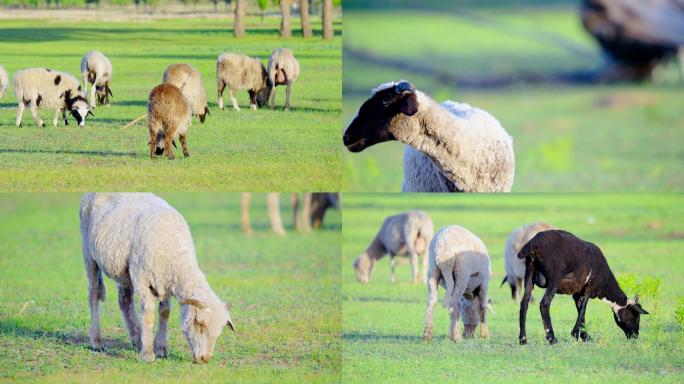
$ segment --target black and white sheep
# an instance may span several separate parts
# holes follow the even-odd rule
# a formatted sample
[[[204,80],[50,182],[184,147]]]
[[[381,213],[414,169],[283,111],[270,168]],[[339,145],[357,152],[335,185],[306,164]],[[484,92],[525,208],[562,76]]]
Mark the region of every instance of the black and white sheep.
[[[207,102],[207,98],[202,77],[200,72],[192,66],[188,64],[180,63],[182,64],[174,64],[167,67],[163,75],[163,82],[172,84],[179,88],[191,105],[193,115],[197,115],[201,123],[204,123],[206,116],[210,114]]]
[[[112,63],[103,53],[97,50],[92,50],[83,57],[80,66],[86,96],[88,93],[88,85],[91,84],[91,91],[89,97],[89,104],[91,108],[96,108],[96,98],[97,96],[97,105],[109,105],[109,97],[113,95],[110,88],[110,83],[112,76]]]
[[[402,192],[510,192],[513,183],[515,162],[512,139],[496,118],[483,110],[450,101],[439,104],[405,80],[383,84],[374,89],[371,97],[363,103],[354,119],[345,131],[343,138],[344,145],[352,152],[359,152],[372,145],[391,140],[398,140],[408,145],[404,155],[404,178],[402,186]]]
[[[300,67],[299,63],[290,50],[286,48],[276,48],[269,57],[268,70],[269,78],[273,86],[270,98],[270,108],[274,107],[276,94],[276,87],[280,85],[286,85],[286,95],[285,110],[289,110],[290,104],[290,95],[292,83],[298,78],[300,71]]]
[[[87,193],[81,199],[80,214],[83,256],[89,289],[89,303],[91,315],[90,341],[93,348],[99,350],[103,347],[99,319],[99,301],[105,301],[105,287],[102,276],[102,272],[117,282],[119,305],[133,345],[138,348],[144,361],[148,362],[167,355],[167,330],[171,304],[170,298],[175,297],[180,304],[181,328],[192,351],[193,360],[199,363],[206,362],[211,358],[216,341],[227,324],[234,331],[234,326],[226,305],[213,291],[199,267],[189,227],[181,215],[163,200],[151,194],[123,193]],[[159,325],[157,335],[153,343],[154,310],[158,301]],[[134,301],[134,293],[140,298],[142,321],[138,321]]]
[[[520,250],[523,246],[539,232],[547,230],[556,229],[555,227],[549,224],[541,222],[535,222],[516,229],[511,232],[506,242],[504,252],[504,259],[506,274],[501,284],[502,285],[508,282],[511,288],[511,294],[513,299],[519,302],[524,288],[525,262],[517,257]]]
[[[8,87],[9,80],[8,75],[5,69],[1,64],[0,66],[0,97],[1,99],[4,95]]]
[[[438,231],[430,244],[429,253],[429,261],[430,265],[427,279],[428,299],[423,337],[426,341],[432,339],[433,318],[434,308],[436,304],[438,289],[440,285],[446,290],[442,305],[448,309],[451,319],[449,338],[453,341],[458,341],[462,338],[458,328],[458,322],[464,308],[462,299],[472,300],[476,297],[476,313],[479,317],[480,329],[480,336],[484,338],[489,337],[488,325],[486,319],[486,313],[488,301],[488,286],[491,275],[490,259],[486,247],[482,241],[466,228],[457,225],[445,226]],[[469,317],[468,324],[472,331],[474,322]]]
[[[255,110],[267,105],[273,86],[266,69],[262,62],[258,59],[243,54],[225,53],[218,57],[216,65],[216,70],[218,101],[219,108],[223,109],[224,105],[222,96],[226,87],[228,87],[232,105],[235,110],[240,110],[236,99],[235,92],[239,90],[248,90],[250,98],[250,107]]]
[[[22,117],[25,107],[29,106],[36,125],[40,127],[44,126],[43,122],[38,113],[38,107],[55,108],[53,126],[57,126],[59,113],[61,112],[64,124],[68,125],[66,110],[70,113],[81,127],[85,125],[85,119],[87,115],[92,115],[87,102],[81,91],[81,87],[75,77],[67,73],[44,68],[29,68],[16,73],[14,81],[14,91],[18,104],[16,120],[16,125],[21,127]]]
[[[573,296],[578,314],[577,319],[571,333],[572,338],[588,341],[590,338],[584,327],[585,313],[588,301],[592,298],[599,298],[611,306],[616,324],[622,329],[627,338],[637,338],[639,333],[639,320],[641,314],[649,314],[640,305],[637,298],[629,300],[620,287],[600,249],[594,244],[580,239],[568,232],[560,230],[551,230],[538,233],[519,251],[518,258],[525,259],[525,289],[520,308],[520,327],[519,342],[523,345],[527,343],[525,323],[530,296],[535,285],[547,289],[540,303],[540,309],[547,340],[552,344],[557,342],[553,329],[550,316],[550,305],[556,293]]]
[[[395,281],[396,256],[408,255],[410,259],[413,282],[424,280],[427,267],[427,247],[433,236],[433,224],[431,219],[424,211],[414,210],[387,217],[384,221],[379,231],[364,253],[356,258],[353,265],[357,280],[362,283],[368,283],[375,262],[389,253],[391,260],[391,282]],[[423,272],[419,274],[418,265],[418,255],[423,257]]]
[[[163,83],[154,88],[149,95],[148,104],[148,118],[150,158],[154,159],[156,155],[162,155],[165,151],[168,159],[174,159],[174,157],[171,146],[175,146],[174,137],[177,133],[181,144],[185,158],[189,156],[189,152],[186,140],[187,130],[191,123],[191,107],[190,103],[175,85],[168,83]]]

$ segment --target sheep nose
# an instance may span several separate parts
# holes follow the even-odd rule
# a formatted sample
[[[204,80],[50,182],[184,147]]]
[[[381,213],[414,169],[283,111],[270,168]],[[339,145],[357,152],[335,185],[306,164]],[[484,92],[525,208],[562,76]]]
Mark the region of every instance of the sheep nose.
[[[81,127],[84,127],[85,124],[83,120],[80,124],[79,122],[79,126]]]

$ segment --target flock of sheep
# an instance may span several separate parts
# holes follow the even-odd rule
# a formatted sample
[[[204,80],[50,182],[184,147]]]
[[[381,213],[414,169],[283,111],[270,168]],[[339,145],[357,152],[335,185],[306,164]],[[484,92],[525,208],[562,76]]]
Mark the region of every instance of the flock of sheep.
[[[28,107],[37,126],[44,127],[38,108],[54,109],[53,125],[57,127],[60,114],[65,125],[68,125],[67,113],[73,116],[80,127],[84,126],[87,115],[93,116],[92,110],[98,105],[109,105],[109,98],[113,96],[110,86],[113,70],[111,61],[100,51],[94,50],[87,53],[81,61],[82,86],[76,78],[68,73],[44,68],[30,68],[16,72],[14,79],[14,91],[18,105],[15,125],[21,126],[24,109]],[[171,65],[164,71],[162,83],[152,89],[148,101],[148,118],[150,155],[152,159],[165,152],[169,160],[174,158],[171,146],[175,146],[174,137],[178,136],[185,157],[189,156],[186,138],[192,115],[197,116],[202,124],[210,113],[201,73],[189,64],[180,63]],[[268,70],[260,60],[243,54],[225,53],[219,56],[216,63],[216,73],[218,105],[223,110],[223,92],[228,88],[233,109],[240,110],[234,92],[245,90],[249,92],[251,109],[275,104],[276,86],[286,85],[285,110],[290,108],[291,84],[299,77],[300,64],[288,48],[277,48],[269,55]],[[0,98],[4,95],[9,82],[6,70],[0,64]]]
[[[395,281],[394,270],[397,256],[409,256],[413,281],[422,280],[427,283],[428,299],[423,336],[425,340],[431,340],[434,308],[437,302],[438,286],[445,288],[443,306],[448,309],[451,319],[449,338],[454,341],[462,340],[459,325],[460,317],[464,326],[463,337],[471,338],[479,324],[481,337],[489,337],[486,310],[491,308],[488,296],[488,286],[492,275],[489,254],[483,241],[464,227],[457,225],[444,226],[433,236],[433,222],[425,211],[412,210],[386,218],[377,234],[365,251],[355,259],[353,265],[357,280],[362,283],[368,282],[375,263],[389,253],[391,261],[391,282]],[[576,339],[589,340],[584,324],[586,306],[590,298],[598,298],[610,305],[615,321],[629,339],[638,337],[640,314],[648,314],[638,302],[638,297],[628,299],[612,273],[604,256],[596,245],[582,240],[568,232],[557,229],[549,224],[537,222],[513,230],[507,240],[504,253],[506,275],[501,284],[508,283],[511,287],[513,300],[520,300],[520,344],[526,344],[525,318],[534,285],[547,289],[539,304],[547,340],[552,344],[557,343],[548,310],[555,293],[572,295],[579,315],[570,335]],[[423,258],[423,273],[418,272],[418,256]]]

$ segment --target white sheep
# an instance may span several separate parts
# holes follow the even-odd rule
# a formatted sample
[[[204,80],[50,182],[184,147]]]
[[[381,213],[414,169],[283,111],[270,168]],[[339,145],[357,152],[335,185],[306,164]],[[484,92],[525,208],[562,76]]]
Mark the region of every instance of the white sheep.
[[[192,352],[194,361],[200,363],[210,360],[217,339],[226,325],[235,330],[227,307],[212,290],[197,262],[192,238],[188,225],[180,214],[163,200],[153,194],[127,193],[86,193],[81,200],[80,215],[84,263],[89,285],[89,301],[91,316],[90,341],[93,348],[99,350],[103,348],[99,320],[99,301],[105,301],[105,287],[102,277],[103,272],[118,283],[119,304],[133,345],[139,349],[144,361],[149,362],[167,355],[167,329],[171,303],[169,299],[174,296],[180,304],[181,327]],[[156,302],[159,302],[159,328],[153,345],[154,311]],[[140,298],[142,321],[138,322],[133,297],[134,293]]]
[[[222,95],[226,87],[228,87],[231,100],[234,109],[240,111],[234,91],[241,90],[248,90],[250,97],[250,107],[255,110],[266,105],[273,87],[273,83],[269,79],[268,73],[262,62],[258,59],[247,56],[243,54],[225,53],[218,56],[216,67],[218,102],[219,108],[223,109],[224,104]]]
[[[450,101],[439,104],[405,80],[383,84],[374,89],[372,95],[360,108],[357,115],[346,130],[343,138],[344,144],[351,152],[358,152],[374,144],[390,140],[399,140],[412,148],[405,151],[402,192],[510,192],[513,183],[515,163],[512,140],[496,118],[483,110]]]
[[[86,115],[92,115],[86,100],[81,92],[81,87],[75,77],[67,73],[44,68],[29,68],[16,73],[14,81],[14,91],[18,104],[16,120],[16,125],[21,127],[22,117],[25,107],[29,106],[34,120],[39,127],[45,126],[38,113],[38,107],[55,108],[53,126],[57,126],[59,113],[61,112],[64,124],[68,125],[66,114],[67,109],[82,128],[85,124]]]
[[[411,271],[414,283],[424,279],[427,268],[427,262],[426,251],[433,234],[433,224],[431,218],[422,210],[413,210],[387,217],[384,221],[379,231],[364,253],[358,256],[353,264],[357,280],[362,283],[367,283],[370,277],[375,262],[389,253],[391,260],[391,282],[395,281],[396,256],[409,256],[411,265]],[[423,272],[419,275],[418,267],[418,255],[422,255],[423,263]]]
[[[1,64],[0,67],[0,99],[4,95],[7,89],[9,84],[9,80],[8,75],[5,69]]]
[[[452,225],[441,228],[430,243],[429,252],[429,260],[430,264],[427,281],[428,289],[428,300],[423,337],[426,341],[432,338],[433,311],[437,300],[438,286],[442,285],[446,289],[443,305],[448,309],[451,319],[449,338],[454,341],[458,341],[462,338],[458,330],[458,323],[462,308],[462,297],[471,300],[477,296],[477,301],[480,326],[480,336],[484,338],[489,337],[488,326],[486,320],[486,312],[488,300],[488,284],[491,276],[490,259],[485,245],[479,238],[463,227],[456,225]]]
[[[174,85],[179,88],[191,105],[193,114],[198,116],[201,123],[204,123],[206,115],[211,115],[207,103],[207,98],[202,77],[200,72],[192,66],[188,64],[180,63],[182,64],[174,64],[167,67],[163,75],[163,81]]]
[[[112,76],[112,63],[103,53],[97,50],[92,50],[82,58],[80,67],[86,96],[88,93],[88,85],[91,84],[91,91],[89,97],[90,108],[95,108],[96,104],[95,98],[97,95],[97,105],[109,105],[109,97],[113,96],[110,87],[110,83]]]
[[[268,70],[269,78],[273,86],[270,98],[269,106],[274,108],[276,92],[276,87],[280,85],[286,85],[286,97],[285,110],[289,110],[290,104],[290,95],[292,83],[298,78],[300,71],[300,67],[299,63],[290,50],[286,48],[278,48],[273,50],[273,51],[269,58]]]
[[[511,288],[512,294],[512,298],[518,302],[520,301],[524,286],[525,266],[525,260],[517,258],[518,254],[524,245],[538,233],[546,230],[557,229],[549,224],[541,222],[535,222],[516,229],[511,232],[506,242],[504,252],[504,259],[506,274],[501,284],[503,286],[507,281]]]
[[[177,133],[181,144],[185,158],[190,156],[186,140],[187,130],[191,123],[191,107],[190,103],[175,85],[168,83],[163,83],[154,88],[150,93],[148,101],[148,118],[150,158],[154,159],[156,155],[162,155],[165,151],[168,159],[175,159],[171,148],[172,142],[175,147],[174,137]]]

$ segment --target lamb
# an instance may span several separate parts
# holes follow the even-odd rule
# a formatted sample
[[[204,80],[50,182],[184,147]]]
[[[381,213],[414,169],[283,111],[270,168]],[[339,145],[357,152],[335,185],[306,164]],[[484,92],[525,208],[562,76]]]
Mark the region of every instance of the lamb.
[[[95,97],[97,96],[97,105],[110,105],[109,97],[113,95],[111,91],[109,83],[113,74],[111,61],[101,52],[97,50],[92,50],[85,55],[81,61],[81,72],[86,96],[88,93],[88,84],[91,84],[91,90],[89,98],[90,107],[94,109],[96,106],[96,101]]]
[[[571,332],[573,338],[587,341],[591,338],[585,330],[584,321],[587,304],[590,298],[599,298],[611,306],[616,324],[622,329],[627,338],[637,338],[639,333],[639,320],[641,314],[649,314],[640,305],[637,297],[628,300],[611,271],[605,258],[601,251],[595,244],[581,240],[569,232],[558,230],[548,230],[537,234],[523,246],[517,257],[525,260],[525,289],[520,308],[520,328],[519,341],[521,345],[527,344],[525,322],[530,296],[535,284],[546,290],[540,304],[540,310],[547,338],[550,344],[558,343],[554,333],[549,312],[551,303],[556,293],[572,295],[579,315]]]
[[[93,115],[89,108],[87,101],[81,92],[81,87],[76,79],[71,75],[67,73],[44,68],[29,68],[16,73],[14,81],[14,91],[18,104],[16,120],[16,125],[21,126],[23,113],[26,106],[30,106],[31,113],[37,126],[43,128],[44,124],[38,113],[38,107],[55,108],[53,124],[56,128],[58,122],[58,116],[61,111],[64,124],[68,125],[66,114],[67,109],[81,127],[85,126],[85,119],[87,115]]]
[[[387,217],[384,221],[378,233],[364,253],[358,256],[353,264],[357,280],[362,283],[368,283],[375,262],[386,254],[390,253],[391,263],[391,282],[395,282],[396,278],[395,273],[396,261],[394,257],[408,255],[410,259],[413,282],[424,281],[427,265],[426,251],[433,234],[433,224],[431,218],[422,210],[413,210]],[[418,255],[422,255],[423,263],[423,272],[419,276],[418,267]]]
[[[166,152],[168,159],[175,159],[171,147],[174,137],[177,133],[181,143],[184,156],[188,157],[189,153],[186,141],[187,130],[191,123],[191,106],[178,87],[169,83],[164,83],[155,87],[151,92],[149,96],[148,107],[148,124],[150,136],[149,146],[150,148],[150,158],[154,159],[156,155],[160,155]]]
[[[217,339],[226,325],[235,330],[228,308],[213,291],[197,263],[192,237],[187,223],[179,213],[163,200],[153,194],[143,193],[87,193],[82,198],[80,208],[80,222],[85,270],[88,280],[89,293],[88,297],[91,315],[90,342],[94,349],[101,350],[103,346],[99,321],[99,301],[105,301],[105,287],[102,276],[103,272],[118,283],[118,300],[133,346],[140,350],[143,361],[150,362],[168,355],[167,342],[168,319],[171,307],[170,298],[175,297],[180,304],[181,326],[195,362],[202,363],[210,360]],[[157,335],[153,344],[154,306],[159,301],[159,323]],[[133,296],[134,292],[140,298],[142,317],[141,323],[137,318]]]
[[[452,225],[441,228],[430,243],[429,254],[430,267],[427,280],[428,290],[428,300],[423,337],[428,342],[432,337],[433,313],[437,299],[438,285],[445,287],[444,306],[448,309],[451,319],[449,338],[456,342],[462,340],[458,328],[459,317],[464,309],[462,298],[470,300],[476,299],[480,325],[480,336],[484,338],[490,337],[486,317],[488,285],[491,276],[490,259],[485,245],[479,238],[463,227],[456,225]],[[468,324],[472,326],[470,319]]]
[[[289,110],[290,104],[290,98],[291,84],[299,77],[300,67],[299,63],[290,50],[286,48],[276,48],[269,57],[268,72],[270,81],[273,85],[273,89],[270,98],[270,107],[273,108],[275,103],[276,87],[280,85],[286,85],[286,97],[285,110]]]
[[[206,93],[200,72],[192,66],[188,64],[173,64],[166,69],[163,75],[163,82],[172,84],[179,88],[185,97],[191,103],[192,113],[198,117],[201,123],[204,123],[206,116],[211,114],[208,106]]]
[[[541,222],[535,222],[513,230],[509,236],[505,245],[504,256],[506,275],[502,281],[501,286],[507,282],[511,288],[512,299],[519,303],[523,290],[523,281],[525,273],[525,264],[523,260],[518,259],[517,255],[522,247],[539,232],[547,230],[556,229],[555,227],[549,224]]]
[[[372,145],[391,140],[398,140],[408,145],[404,155],[404,178],[402,186],[402,192],[510,192],[513,183],[515,163],[512,139],[496,118],[483,110],[450,101],[439,104],[408,82],[403,80],[397,83],[393,82],[382,84],[373,90],[373,94],[360,108],[357,115],[345,131],[342,141],[350,152],[359,152]]]
[[[223,99],[222,95],[227,85],[232,103],[234,110],[240,110],[235,95],[235,91],[240,90],[248,90],[250,97],[250,107],[255,110],[262,107],[267,104],[273,85],[263,64],[259,59],[249,57],[243,54],[225,53],[219,56],[217,60],[216,68],[218,99],[219,108],[223,109]]]
[[[5,69],[1,64],[0,67],[0,99],[4,95],[8,87],[9,80],[8,79],[8,75]]]

